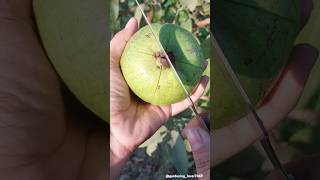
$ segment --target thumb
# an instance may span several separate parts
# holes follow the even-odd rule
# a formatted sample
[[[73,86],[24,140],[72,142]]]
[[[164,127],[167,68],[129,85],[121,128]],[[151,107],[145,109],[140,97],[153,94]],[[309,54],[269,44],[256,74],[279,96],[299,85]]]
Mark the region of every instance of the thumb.
[[[209,178],[210,170],[210,136],[208,132],[201,128],[190,128],[186,130],[186,135],[191,147],[196,166],[197,172],[199,174],[205,179],[211,179]]]
[[[110,42],[110,60],[112,64],[119,64],[119,61],[123,51],[128,41],[137,30],[138,28],[138,24],[136,19],[135,18],[131,18],[128,22],[123,30],[117,33],[114,37]]]

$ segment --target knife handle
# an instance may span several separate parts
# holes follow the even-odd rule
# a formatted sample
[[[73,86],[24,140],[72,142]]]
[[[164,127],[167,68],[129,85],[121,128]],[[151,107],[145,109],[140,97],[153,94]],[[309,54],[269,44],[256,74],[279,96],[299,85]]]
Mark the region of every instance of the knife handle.
[[[209,113],[201,113],[197,115],[196,114],[196,118],[200,121],[200,123],[203,127],[203,129],[205,129],[210,132],[210,118]]]

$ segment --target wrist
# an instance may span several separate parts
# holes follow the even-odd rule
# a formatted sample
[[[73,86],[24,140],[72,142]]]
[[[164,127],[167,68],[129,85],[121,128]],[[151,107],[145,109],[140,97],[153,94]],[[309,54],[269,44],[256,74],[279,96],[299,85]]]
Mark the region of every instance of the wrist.
[[[110,178],[111,180],[116,179],[120,175],[121,171],[125,165],[132,153],[132,152],[119,142],[112,134],[111,132],[110,135],[110,174]]]
[[[121,159],[125,157],[129,157],[132,153],[132,151],[130,150],[125,146],[120,143],[115,136],[112,135],[112,132],[110,135],[110,155],[114,156],[115,159]]]

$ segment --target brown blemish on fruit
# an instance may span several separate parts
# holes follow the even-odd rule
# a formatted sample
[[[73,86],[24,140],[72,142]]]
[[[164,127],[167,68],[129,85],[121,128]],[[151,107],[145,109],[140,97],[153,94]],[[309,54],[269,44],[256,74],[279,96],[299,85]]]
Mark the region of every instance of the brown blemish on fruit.
[[[149,33],[145,35],[147,38],[150,38],[152,34],[153,33]]]
[[[166,68],[170,68],[170,64],[167,60],[165,54],[165,53],[161,52],[155,52],[154,56],[155,56],[158,66],[158,67],[160,66]],[[172,52],[168,52],[167,54],[168,54],[170,60],[173,65],[175,64],[175,56]]]

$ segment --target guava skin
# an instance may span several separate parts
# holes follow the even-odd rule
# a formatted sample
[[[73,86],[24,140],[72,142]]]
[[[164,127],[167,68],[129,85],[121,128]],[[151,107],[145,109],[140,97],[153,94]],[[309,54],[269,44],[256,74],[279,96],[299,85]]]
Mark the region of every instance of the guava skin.
[[[171,69],[149,27],[145,26],[138,31],[128,42],[122,55],[120,62],[122,73],[130,89],[140,98],[144,101],[154,105],[167,105],[175,103],[184,99],[185,98],[185,93],[175,75],[173,70]],[[158,38],[168,54],[170,59],[189,94],[194,89],[201,77],[204,70],[203,64],[205,60],[203,57],[199,43],[190,32],[176,25],[170,24],[151,24],[155,34]]]
[[[106,45],[106,36],[107,28],[106,24],[107,16],[107,1],[96,0],[90,1],[66,0],[33,0],[33,8],[37,25],[41,38],[43,44],[47,54],[55,69],[69,89],[77,98],[84,105],[102,119],[107,122],[109,121],[109,95],[106,91],[109,89],[108,70],[108,62],[106,59],[108,52]]]
[[[213,5],[213,23],[212,30],[222,49],[248,95],[254,105],[259,106],[263,98],[270,90],[279,76],[285,65],[299,31],[300,22],[299,5],[298,0],[271,0],[267,1],[255,0],[240,0],[224,1],[215,1]],[[212,105],[213,113],[211,117],[211,121],[212,129],[219,129],[245,116],[247,112],[246,107],[240,95],[232,84],[226,72],[213,55],[212,61],[213,67],[211,70],[213,73],[211,78],[213,82],[213,100]]]

